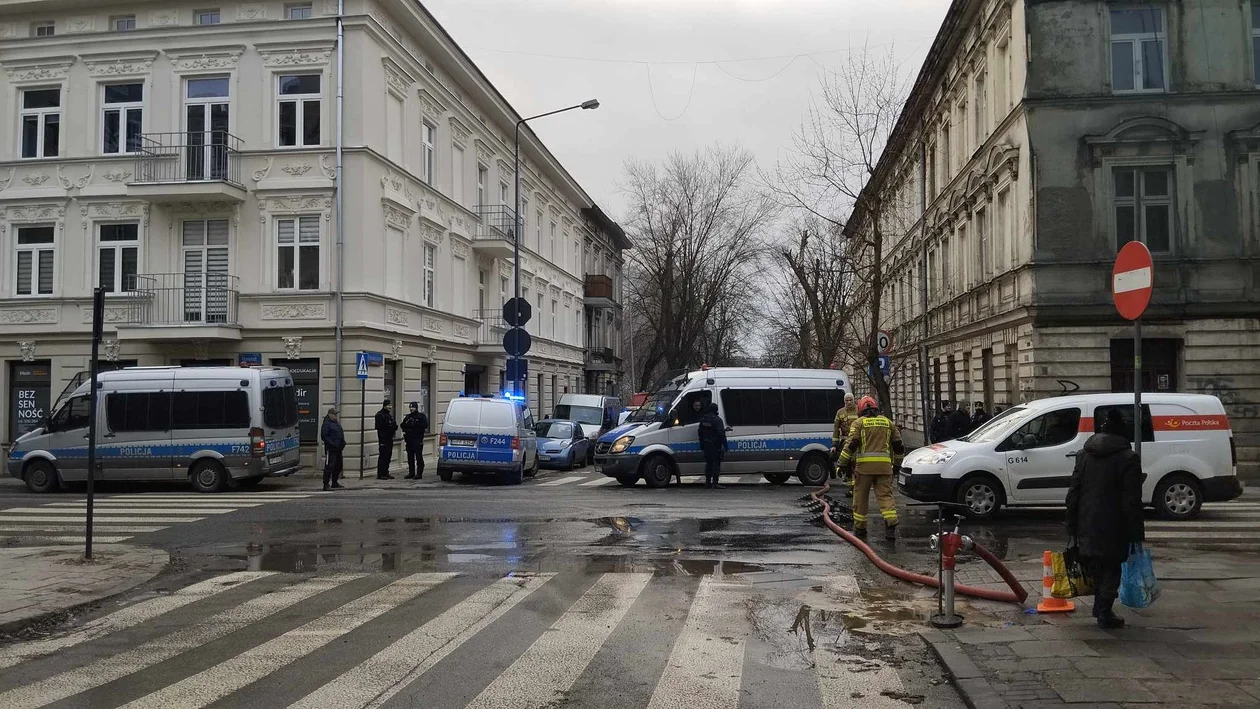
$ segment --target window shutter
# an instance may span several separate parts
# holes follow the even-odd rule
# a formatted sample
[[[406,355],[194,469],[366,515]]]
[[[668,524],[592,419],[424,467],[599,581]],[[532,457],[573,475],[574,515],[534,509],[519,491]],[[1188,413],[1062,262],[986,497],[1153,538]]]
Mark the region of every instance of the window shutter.
[[[294,220],[289,219],[278,220],[277,227],[277,240],[280,245],[290,245],[294,243]]]
[[[302,216],[299,221],[299,241],[303,244],[318,244],[320,239],[319,216]],[[293,228],[290,221],[290,229]]]

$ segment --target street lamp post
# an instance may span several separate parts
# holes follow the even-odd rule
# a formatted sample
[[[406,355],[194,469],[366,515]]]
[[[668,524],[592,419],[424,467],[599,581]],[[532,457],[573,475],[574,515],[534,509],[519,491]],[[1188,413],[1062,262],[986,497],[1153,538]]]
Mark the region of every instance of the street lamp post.
[[[514,298],[519,299],[521,295],[520,279],[521,273],[521,262],[520,247],[522,236],[523,217],[521,213],[520,176],[520,139],[521,127],[529,121],[577,109],[590,110],[597,109],[600,105],[598,100],[592,99],[579,104],[521,119],[516,122],[515,129],[514,160],[514,198],[515,202],[514,217]],[[520,367],[518,362],[512,382],[512,393],[521,397],[524,383],[519,377]],[[519,360],[519,357],[509,354],[509,359]]]

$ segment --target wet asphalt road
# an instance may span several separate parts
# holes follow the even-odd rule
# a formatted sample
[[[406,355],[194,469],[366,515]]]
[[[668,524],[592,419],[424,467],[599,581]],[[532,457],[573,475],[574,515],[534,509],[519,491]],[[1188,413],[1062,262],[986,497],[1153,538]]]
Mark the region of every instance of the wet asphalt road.
[[[0,647],[0,706],[129,707],[381,706],[396,707],[765,707],[911,706],[963,706],[914,633],[933,606],[931,596],[879,575],[860,554],[815,525],[798,502],[806,488],[763,484],[751,475],[733,479],[725,490],[709,491],[691,480],[662,490],[606,484],[588,469],[567,473],[546,471],[518,488],[462,479],[455,482],[349,479],[346,490],[324,494],[310,477],[266,482],[253,491],[197,496],[182,486],[106,486],[100,492],[98,534],[167,550],[175,561],[163,576],[121,598],[26,634],[23,641]],[[7,479],[0,486],[0,544],[47,544],[53,533],[73,535],[74,522],[9,522],[11,518],[49,519],[49,512],[14,511],[55,505],[57,520],[81,515],[81,490],[37,498]],[[1022,513],[997,525],[967,530],[999,555],[1037,549],[1059,536],[1061,513]],[[925,538],[935,527],[926,511],[904,512],[901,542],[873,542],[879,551],[914,571],[935,569]]]

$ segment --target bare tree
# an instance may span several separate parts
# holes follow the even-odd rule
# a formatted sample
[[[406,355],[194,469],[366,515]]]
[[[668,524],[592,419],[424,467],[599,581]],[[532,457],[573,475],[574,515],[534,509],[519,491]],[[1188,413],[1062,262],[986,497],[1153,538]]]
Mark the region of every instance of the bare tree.
[[[636,314],[635,340],[639,389],[644,389],[662,372],[734,357],[742,342],[733,307],[740,298],[740,288],[748,288],[763,247],[762,232],[775,214],[775,202],[753,189],[753,156],[739,148],[713,147],[690,155],[672,154],[661,166],[636,161],[627,164],[625,189],[630,202],[626,228],[635,244],[627,274],[627,305]]]
[[[843,63],[823,76],[818,95],[794,141],[794,153],[778,166],[774,180],[766,180],[780,202],[803,212],[830,228],[816,237],[802,240],[792,258],[783,257],[798,287],[809,301],[811,348],[821,353],[819,332],[848,360],[867,366],[873,372],[872,383],[883,408],[891,414],[889,386],[878,365],[876,338],[880,324],[886,278],[881,256],[903,231],[902,205],[875,190],[864,189],[877,168],[881,154],[896,125],[906,94],[906,85],[892,51],[877,55],[866,48],[852,51]],[[819,287],[837,288],[842,294],[825,296],[835,307],[825,307],[821,294],[809,295]],[[828,282],[823,266],[843,272]],[[810,270],[810,258],[832,261]]]
[[[850,269],[843,237],[836,225],[810,215],[790,225],[788,237],[773,249],[772,256],[784,271],[783,281],[772,306],[772,316],[766,330],[782,344],[792,341],[790,366],[821,368],[839,365],[849,336],[844,325],[851,317],[846,278]]]

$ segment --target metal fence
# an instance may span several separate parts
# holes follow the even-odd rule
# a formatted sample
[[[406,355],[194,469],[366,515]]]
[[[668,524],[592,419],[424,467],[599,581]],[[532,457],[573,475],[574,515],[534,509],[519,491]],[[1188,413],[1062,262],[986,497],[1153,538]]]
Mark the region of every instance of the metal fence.
[[[503,338],[510,326],[503,320],[501,307],[493,309],[473,310],[473,317],[480,321],[477,338],[477,345],[498,345],[502,343]]]
[[[199,324],[238,325],[238,280],[236,276],[220,273],[193,272],[189,273],[145,274],[136,277],[136,288],[127,301],[125,321],[132,324],[160,326],[173,326]]]
[[[241,140],[225,131],[189,131],[176,133],[148,133],[140,135],[140,150],[136,155],[133,182],[137,184],[149,184],[216,181],[241,186]]]
[[[515,227],[517,219],[514,210],[504,205],[477,205],[474,210],[480,218],[474,239],[503,239],[515,243]]]

